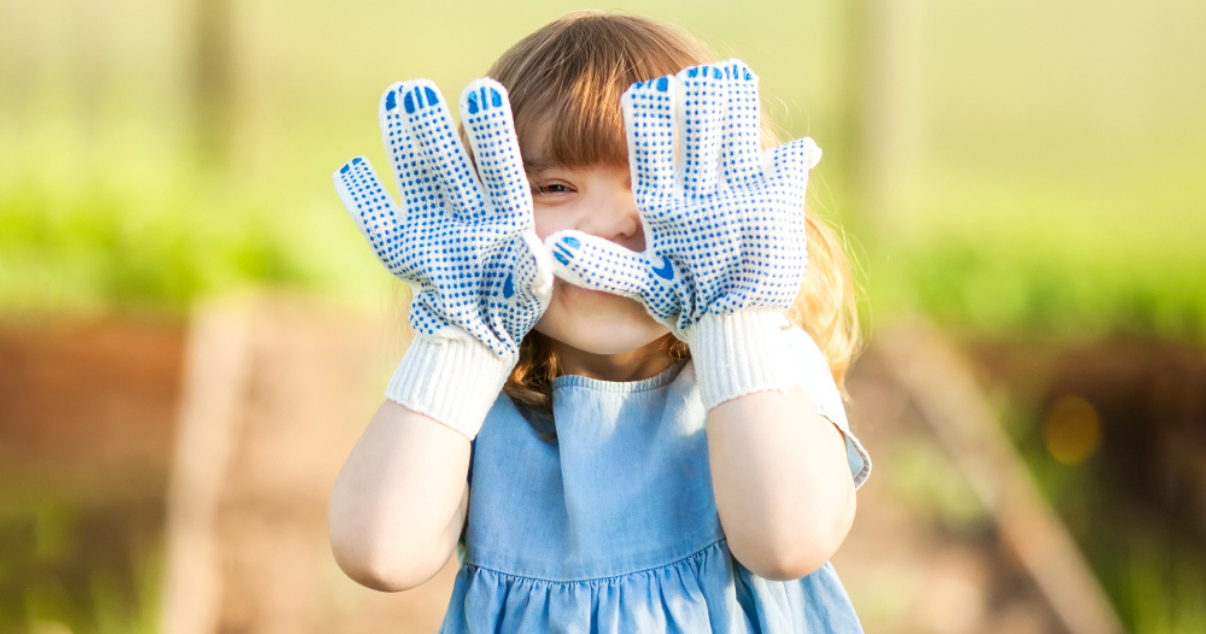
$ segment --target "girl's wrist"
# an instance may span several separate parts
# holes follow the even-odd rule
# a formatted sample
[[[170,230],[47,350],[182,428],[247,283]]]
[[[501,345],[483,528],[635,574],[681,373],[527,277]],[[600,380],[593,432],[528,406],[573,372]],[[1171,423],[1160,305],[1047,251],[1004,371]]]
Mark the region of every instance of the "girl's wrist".
[[[410,345],[394,373],[384,394],[387,398],[452,428],[473,440],[517,361],[518,354],[499,356],[472,338],[432,339],[417,337]]]
[[[802,384],[798,360],[791,358],[793,330],[795,326],[783,312],[777,309],[748,309],[733,313],[705,316],[686,333],[686,341],[690,347],[703,403],[708,410],[724,402],[743,395],[770,390],[785,392],[792,387]]]

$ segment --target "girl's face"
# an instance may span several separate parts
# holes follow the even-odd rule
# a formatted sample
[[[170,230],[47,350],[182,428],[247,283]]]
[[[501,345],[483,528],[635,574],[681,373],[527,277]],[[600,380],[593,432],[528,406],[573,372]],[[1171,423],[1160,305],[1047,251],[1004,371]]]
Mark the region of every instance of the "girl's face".
[[[645,247],[644,233],[634,200],[627,166],[601,165],[569,168],[555,165],[547,154],[546,130],[536,129],[522,145],[524,161],[532,190],[536,234],[543,240],[559,230],[574,229],[609,240],[634,251],[643,251]],[[617,295],[584,289],[555,277],[553,296],[546,312],[536,325],[535,330],[578,351],[594,355],[614,355],[633,352],[646,347],[669,333],[668,329],[655,321],[637,301]]]

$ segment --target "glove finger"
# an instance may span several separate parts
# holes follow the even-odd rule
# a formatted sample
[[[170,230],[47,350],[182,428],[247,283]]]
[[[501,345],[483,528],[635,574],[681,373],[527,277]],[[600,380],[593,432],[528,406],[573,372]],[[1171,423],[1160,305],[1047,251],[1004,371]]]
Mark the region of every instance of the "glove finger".
[[[649,262],[643,255],[606,240],[577,231],[568,230],[555,233],[546,238],[545,246],[553,256],[553,271],[556,276],[578,286],[593,290],[599,290],[640,300],[650,291],[651,276]]]
[[[740,186],[761,177],[761,118],[757,76],[740,60],[733,59],[723,64],[729,85],[727,111],[725,118],[726,133],[722,142],[721,157],[721,171],[728,186]]]
[[[680,154],[682,158],[681,178],[684,192],[690,195],[706,195],[715,191],[717,185],[723,120],[726,114],[727,83],[723,69],[714,65],[699,65],[681,71],[675,76],[676,94],[676,117],[680,124]]]
[[[433,82],[423,79],[404,82],[399,92],[407,128],[411,133],[417,146],[431,166],[446,208],[453,217],[463,221],[478,217],[484,212],[483,197],[478,179],[462,143],[444,98]]]
[[[367,159],[356,156],[332,175],[335,188],[341,201],[361,232],[370,244],[379,260],[392,272],[398,274],[402,267],[401,257],[403,232],[400,211],[385,190]]]
[[[766,175],[783,185],[786,185],[793,196],[798,196],[802,206],[804,193],[807,185],[808,171],[818,163],[821,157],[821,150],[811,138],[805,136],[775,148],[764,157],[764,170]]]
[[[655,191],[672,187],[675,181],[674,109],[674,87],[670,77],[663,77],[649,81],[636,83],[629,87],[622,96],[621,103],[627,137],[630,167],[634,191]]]
[[[520,151],[506,89],[495,80],[484,78],[471,82],[463,92],[460,101],[460,112],[487,198],[496,212],[506,218],[521,223],[531,216],[531,194]]]
[[[383,94],[379,104],[379,120],[383,144],[386,150],[402,202],[401,221],[405,221],[411,211],[423,212],[433,210],[439,206],[439,200],[435,193],[435,182],[432,177],[433,172],[425,155],[416,148],[413,136],[407,126],[399,103],[404,84],[400,81],[390,86]]]

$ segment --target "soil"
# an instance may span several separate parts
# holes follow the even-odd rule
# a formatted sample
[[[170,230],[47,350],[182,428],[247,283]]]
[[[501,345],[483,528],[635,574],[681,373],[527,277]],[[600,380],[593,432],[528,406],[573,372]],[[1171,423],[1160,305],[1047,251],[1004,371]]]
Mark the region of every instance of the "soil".
[[[173,423],[179,390],[184,330],[183,323],[165,320],[112,318],[95,320],[0,324],[0,463],[5,472],[21,476],[22,488],[66,487],[75,495],[100,499],[161,497],[170,457]]]

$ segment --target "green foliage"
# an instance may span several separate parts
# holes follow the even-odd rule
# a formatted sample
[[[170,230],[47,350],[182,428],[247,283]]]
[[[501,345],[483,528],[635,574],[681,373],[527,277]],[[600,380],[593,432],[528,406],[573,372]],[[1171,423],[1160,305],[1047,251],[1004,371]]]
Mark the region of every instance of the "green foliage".
[[[1105,593],[1129,630],[1138,634],[1188,634],[1204,631],[1206,610],[1206,556],[1199,534],[1157,501],[1145,498],[1128,480],[1138,477],[1133,473],[1123,472],[1102,453],[1092,454],[1085,462],[1075,465],[1060,463],[1044,444],[1042,430],[1044,414],[1039,397],[1050,383],[1041,379],[1037,392],[1015,388],[1002,416],[1037,483],[1074,538]]]
[[[1098,561],[1108,562],[1120,569],[1108,579],[1117,602],[1127,615],[1135,631],[1145,634],[1189,634],[1206,631],[1206,603],[1202,599],[1206,594],[1206,560],[1188,544],[1156,540],[1136,530],[1136,535],[1125,548],[1111,552],[1095,552]],[[1148,526],[1145,534],[1163,537],[1159,526]]]
[[[1089,334],[1122,330],[1201,340],[1206,318],[1206,257],[1191,236],[1206,235],[1206,185],[1202,185],[1205,93],[1190,75],[1206,56],[1193,27],[1206,19],[1199,3],[1165,0],[1166,19],[1142,21],[1127,4],[1116,1],[1070,39],[1062,20],[1082,17],[1080,7],[1025,4],[973,9],[947,2],[895,24],[914,46],[886,67],[899,74],[886,89],[896,105],[882,125],[905,132],[868,137],[861,115],[874,69],[866,17],[837,2],[745,6],[745,19],[735,21],[729,4],[659,0],[625,7],[676,22],[713,44],[721,55],[738,54],[760,72],[767,111],[790,136],[813,134],[828,152],[814,185],[835,187],[822,193],[863,244],[871,317],[880,323],[919,310],[950,327],[982,334]],[[385,279],[339,207],[326,176],[345,159],[363,153],[384,169],[375,116],[376,98],[392,80],[427,75],[453,95],[512,42],[575,5],[460,3],[437,9],[373,1],[333,12],[326,3],[297,2],[287,11],[241,11],[224,69],[232,84],[199,94],[184,66],[189,38],[149,37],[180,18],[168,9],[143,12],[137,25],[118,20],[101,3],[68,20],[48,11],[43,31],[4,29],[0,52],[50,51],[25,73],[0,64],[0,78],[15,89],[0,94],[0,313],[130,306],[179,310],[200,296],[250,285],[284,285],[355,296],[381,292]],[[884,185],[892,209],[869,209],[863,189]],[[85,20],[96,37],[68,48],[71,20]],[[1165,59],[1160,75],[1151,73],[1135,59]],[[224,124],[206,124],[196,115],[215,108]],[[1014,33],[1024,25],[1032,42],[1019,49]],[[877,147],[888,167],[860,155]]]
[[[8,495],[10,502],[0,507],[0,597],[0,632],[69,631],[78,634],[148,634],[158,631],[158,612],[162,565],[161,540],[156,534],[162,507],[155,504],[116,505],[100,508],[45,492],[35,495]]]
[[[1035,241],[933,235],[871,272],[872,306],[890,316],[901,312],[922,311],[949,328],[983,336],[1054,336],[1082,340],[1113,334],[1139,334],[1194,341],[1206,341],[1206,268],[1194,257],[1179,257],[1175,254],[1125,254],[1115,249],[1078,253],[1068,245],[1043,243]]]
[[[8,281],[0,290],[0,304],[11,310],[86,310],[100,306],[138,306],[179,310],[197,297],[249,283],[304,285],[311,281],[298,248],[270,228],[263,211],[252,210],[216,217],[194,198],[183,197],[144,216],[130,211],[141,203],[101,191],[82,195],[78,204],[58,209],[41,192],[25,192],[0,200],[4,213],[0,220],[0,276]]]

